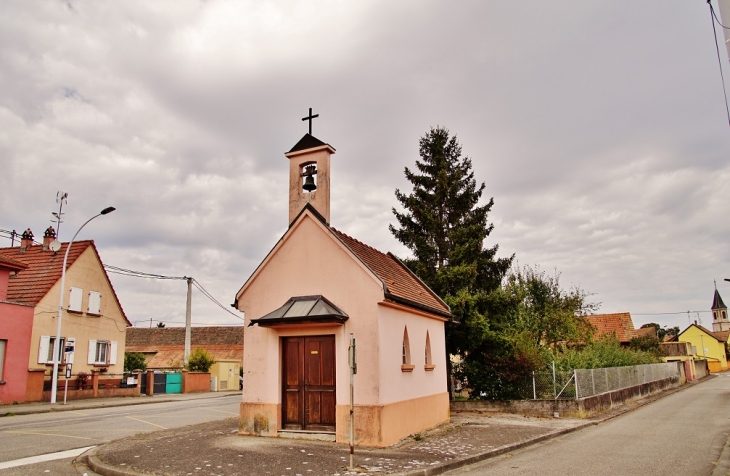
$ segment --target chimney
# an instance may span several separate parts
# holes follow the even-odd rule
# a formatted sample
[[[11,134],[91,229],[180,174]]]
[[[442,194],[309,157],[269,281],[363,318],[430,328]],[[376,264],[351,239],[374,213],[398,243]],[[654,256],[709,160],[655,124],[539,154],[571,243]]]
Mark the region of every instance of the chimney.
[[[324,218],[328,225],[330,220],[330,156],[335,153],[335,149],[328,144],[321,141],[310,134],[306,134],[285,156],[290,160],[289,194],[289,224],[291,224],[307,203],[311,204]]]
[[[46,229],[44,233],[44,237],[42,249],[43,251],[47,251],[49,248],[50,243],[55,240],[56,236],[56,232],[52,226],[50,226]]]
[[[29,227],[28,229],[22,233],[21,238],[20,251],[23,252],[29,247],[32,246],[33,242],[33,238],[34,236]]]

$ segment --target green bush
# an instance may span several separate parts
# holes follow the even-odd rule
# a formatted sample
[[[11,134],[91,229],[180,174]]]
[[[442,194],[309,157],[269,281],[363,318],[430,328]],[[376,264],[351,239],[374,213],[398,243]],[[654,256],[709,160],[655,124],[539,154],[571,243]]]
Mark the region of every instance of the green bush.
[[[124,371],[129,372],[137,370],[145,371],[147,367],[145,357],[143,353],[137,352],[126,352],[124,359]]]
[[[580,349],[567,349],[555,353],[555,362],[557,370],[587,369],[625,366],[658,363],[662,361],[651,352],[637,351],[627,348],[621,347],[616,337],[608,337],[591,343]]]
[[[207,350],[200,348],[194,348],[188,358],[188,362],[185,367],[188,370],[194,372],[209,372],[211,366],[217,362]]]

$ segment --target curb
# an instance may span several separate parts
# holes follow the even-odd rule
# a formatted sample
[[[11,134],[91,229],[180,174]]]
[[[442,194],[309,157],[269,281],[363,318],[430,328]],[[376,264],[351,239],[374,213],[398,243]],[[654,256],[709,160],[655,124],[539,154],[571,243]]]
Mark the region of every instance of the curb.
[[[150,476],[150,473],[143,473],[132,470],[122,469],[102,462],[96,455],[98,447],[96,447],[88,451],[76,458],[76,461],[83,463],[91,470],[103,476]]]
[[[157,400],[147,399],[143,397],[132,397],[136,399],[139,398],[139,401],[127,401],[111,402],[107,404],[70,405],[50,406],[50,404],[40,406],[39,404],[38,408],[22,409],[14,411],[9,411],[5,413],[0,413],[0,419],[5,417],[46,413],[52,413],[69,411],[97,409],[128,406],[134,406],[157,403],[166,403],[189,400],[193,400],[209,398],[216,398],[228,396],[236,393],[232,392],[228,393],[215,392],[219,395],[211,396],[203,396],[213,392],[202,392],[200,397],[192,397],[184,399],[169,399],[171,398]],[[4,406],[0,406],[1,412]]]
[[[434,476],[520,449],[551,439],[611,420],[664,397],[709,380],[714,376],[710,375],[690,384],[681,385],[635,402],[630,406],[625,406],[599,419],[589,421],[571,428],[567,428],[555,431],[530,439],[520,442],[503,446],[489,451],[429,468],[418,469],[403,473],[393,473],[389,476]],[[137,472],[131,469],[121,469],[103,462],[96,456],[98,450],[102,446],[98,446],[79,456],[76,460],[84,463],[93,471],[104,476],[154,476],[160,473]]]

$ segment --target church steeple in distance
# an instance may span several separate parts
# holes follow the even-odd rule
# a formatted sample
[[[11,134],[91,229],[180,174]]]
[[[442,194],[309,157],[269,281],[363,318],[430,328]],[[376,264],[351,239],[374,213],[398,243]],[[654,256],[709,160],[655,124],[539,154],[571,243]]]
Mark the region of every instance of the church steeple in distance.
[[[711,306],[713,317],[713,332],[730,330],[730,320],[728,320],[728,312],[727,307],[723,301],[717,289],[716,282],[715,283],[715,287],[712,308]]]

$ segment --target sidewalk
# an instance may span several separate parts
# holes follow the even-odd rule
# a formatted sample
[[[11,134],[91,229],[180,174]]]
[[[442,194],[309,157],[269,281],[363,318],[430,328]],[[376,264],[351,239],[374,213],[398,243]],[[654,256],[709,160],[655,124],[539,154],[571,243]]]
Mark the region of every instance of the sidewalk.
[[[15,405],[0,405],[0,417],[19,415],[68,411],[125,406],[176,401],[221,397],[241,393],[236,389],[236,391],[212,392],[181,394],[162,394],[151,396],[99,398],[91,399],[69,400],[64,406],[62,398],[52,405],[48,402],[27,403]]]
[[[176,475],[283,475],[287,476],[328,475],[336,476],[397,474],[410,476],[438,474],[527,446],[563,434],[597,424],[700,382],[694,382],[626,405],[595,419],[584,420],[524,417],[519,415],[463,413],[452,414],[450,423],[408,438],[385,449],[355,448],[354,469],[349,469],[349,446],[310,440],[238,436],[238,419],[234,418],[171,430],[166,430],[124,439],[96,448],[82,457],[91,470],[103,475],[130,476],[155,474]]]

